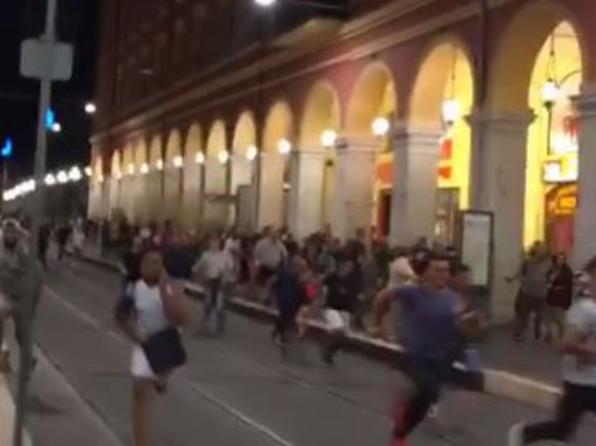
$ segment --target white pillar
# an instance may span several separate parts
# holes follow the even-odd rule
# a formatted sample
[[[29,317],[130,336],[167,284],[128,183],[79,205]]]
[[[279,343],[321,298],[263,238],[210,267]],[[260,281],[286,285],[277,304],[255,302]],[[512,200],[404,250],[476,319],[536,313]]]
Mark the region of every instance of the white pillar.
[[[261,153],[261,160],[259,200],[258,219],[258,229],[268,226],[272,226],[278,228],[285,224],[284,217],[284,175],[286,158],[278,153]]]
[[[351,137],[341,139],[337,145],[337,184],[335,192],[335,208],[334,231],[341,239],[353,237],[358,229],[363,228],[368,232],[372,222],[373,210],[373,188],[376,171],[376,157],[379,143],[373,138],[361,138]]]
[[[433,238],[435,231],[437,184],[437,171],[440,152],[440,143],[441,131],[435,127],[398,125],[394,133],[394,180],[392,200],[391,225],[391,240],[399,246],[410,246],[420,237],[426,237],[430,242]]]
[[[586,94],[576,98],[576,106],[579,112],[580,118],[579,153],[579,197],[575,220],[574,259],[574,265],[579,268],[583,267],[587,261],[596,255],[596,237],[595,233],[596,227],[596,94]]]
[[[476,112],[470,119],[473,134],[472,167],[472,182],[473,186],[471,208],[475,210],[493,211],[494,215],[494,244],[491,298],[492,319],[496,321],[510,320],[514,311],[514,300],[517,292],[518,284],[508,282],[506,278],[512,276],[516,272],[522,258],[523,244],[524,209],[527,130],[534,117],[531,112],[521,113],[499,112]]]
[[[324,197],[323,190],[325,164],[327,160],[325,148],[318,148],[313,150],[300,150],[293,153],[291,187],[290,230],[297,238],[302,239],[321,229],[323,225],[323,201]]]

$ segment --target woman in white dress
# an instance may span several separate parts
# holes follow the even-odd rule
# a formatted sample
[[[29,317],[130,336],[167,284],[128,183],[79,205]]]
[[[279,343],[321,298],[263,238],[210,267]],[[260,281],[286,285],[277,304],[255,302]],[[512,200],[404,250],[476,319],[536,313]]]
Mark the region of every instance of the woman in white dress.
[[[175,292],[175,288],[169,284],[166,277],[161,254],[156,250],[143,253],[141,261],[141,279],[130,287],[127,298],[130,302],[130,316],[118,319],[119,325],[133,343],[130,370],[133,380],[133,407],[132,420],[133,446],[144,446],[148,445],[147,430],[151,400],[156,390],[161,393],[166,390],[166,379],[172,370],[158,374],[152,368],[144,348],[150,338],[173,327],[183,326],[188,320],[189,312],[182,297]]]

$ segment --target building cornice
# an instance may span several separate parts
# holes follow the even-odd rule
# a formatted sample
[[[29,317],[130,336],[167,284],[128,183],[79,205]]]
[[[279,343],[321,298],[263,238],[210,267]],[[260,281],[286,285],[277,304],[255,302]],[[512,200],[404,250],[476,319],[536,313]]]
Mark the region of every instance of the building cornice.
[[[92,138],[92,143],[99,143],[105,138],[113,134],[130,133],[146,122],[154,120],[167,113],[173,118],[180,118],[196,114],[198,110],[204,110],[271,87],[324,70],[336,65],[365,58],[381,51],[420,37],[462,21],[479,16],[483,12],[480,2],[471,2],[412,26],[345,51],[339,55],[284,76],[278,76],[238,92],[225,95],[203,103],[199,107],[192,110],[176,113],[176,109],[209,97],[217,92],[254,78],[263,72],[276,69],[330,47],[342,40],[356,36],[392,22],[411,12],[435,2],[437,0],[409,0],[404,3],[392,4],[348,22],[340,31],[337,39],[320,46],[302,49],[291,49],[275,53],[261,60],[256,61],[241,69],[235,70],[229,74],[215,77],[204,82],[197,82],[209,74],[217,75],[217,70],[221,70],[255,51],[255,46],[249,47],[225,61],[199,74],[198,78],[186,79],[175,84],[158,95],[139,104],[135,108],[144,108],[163,99],[161,104],[129,118],[107,130],[97,132]],[[488,8],[495,9],[517,0],[488,0]],[[189,85],[189,90],[178,93],[185,85]],[[381,11],[385,12],[385,17],[381,18]],[[193,84],[201,85],[192,89]]]

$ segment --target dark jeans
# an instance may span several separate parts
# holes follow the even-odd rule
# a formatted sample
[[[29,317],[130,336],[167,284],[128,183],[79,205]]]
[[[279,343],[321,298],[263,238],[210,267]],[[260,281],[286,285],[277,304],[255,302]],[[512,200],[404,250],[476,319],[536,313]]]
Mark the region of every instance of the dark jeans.
[[[533,296],[527,295],[520,291],[517,299],[516,308],[516,313],[517,317],[515,333],[515,337],[523,337],[526,333],[530,317],[533,315],[535,316],[534,323],[534,336],[537,340],[541,338],[542,332],[542,325],[544,316],[545,302],[545,298],[540,296]]]
[[[296,330],[296,318],[300,307],[296,305],[288,305],[279,307],[279,312],[272,334],[272,338],[279,338],[282,344],[287,344],[289,335]]]
[[[407,401],[401,410],[397,410],[394,416],[394,425],[393,438],[401,440],[407,438],[410,433],[422,422],[430,408],[439,398],[441,388],[447,377],[449,368],[448,363],[436,360],[412,357],[407,357],[405,361],[405,374],[411,381],[415,387],[414,395]]]
[[[596,386],[582,386],[569,383],[565,383],[563,396],[559,404],[555,420],[531,425],[527,426],[524,430],[524,444],[530,444],[544,440],[549,440],[566,441],[573,435],[582,416],[586,412],[591,412],[596,414]]]
[[[226,297],[223,282],[219,279],[210,279],[207,283],[207,287],[208,293],[206,301],[205,316],[205,320],[208,321],[214,314],[215,318],[215,326],[217,333],[221,334],[225,332],[227,319],[226,314]]]

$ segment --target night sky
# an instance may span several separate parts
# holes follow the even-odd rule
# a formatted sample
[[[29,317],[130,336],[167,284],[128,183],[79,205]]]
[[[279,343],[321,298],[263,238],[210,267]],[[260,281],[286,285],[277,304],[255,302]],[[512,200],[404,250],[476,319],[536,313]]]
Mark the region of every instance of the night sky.
[[[57,27],[59,40],[75,44],[75,60],[73,78],[68,82],[54,83],[52,105],[63,128],[62,134],[49,134],[48,168],[88,163],[89,154],[89,139],[91,120],[84,112],[83,108],[86,101],[93,98],[98,34],[99,0],[60,0]],[[8,135],[13,138],[15,153],[9,165],[9,177],[13,183],[19,176],[31,176],[35,145],[39,86],[37,82],[22,78],[19,73],[20,41],[26,38],[39,36],[43,31],[46,0],[2,0],[2,11],[0,15],[0,52],[2,59],[0,66],[0,146]]]

